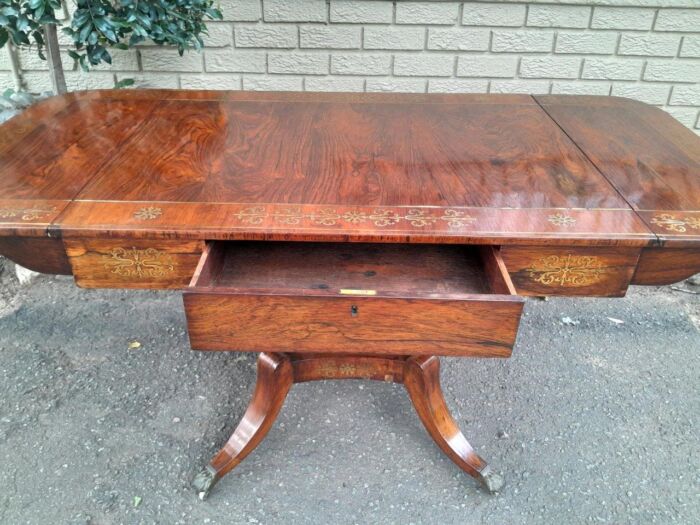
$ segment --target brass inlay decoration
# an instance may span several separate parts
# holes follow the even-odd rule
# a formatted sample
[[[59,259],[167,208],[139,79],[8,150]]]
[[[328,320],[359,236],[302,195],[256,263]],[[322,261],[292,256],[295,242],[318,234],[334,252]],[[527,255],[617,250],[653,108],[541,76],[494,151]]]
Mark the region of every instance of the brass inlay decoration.
[[[149,206],[151,207],[144,207],[138,210],[133,214],[134,218],[141,220],[152,220],[158,218],[163,212],[161,208],[157,207]]]
[[[283,208],[270,211],[264,206],[252,206],[236,212],[232,216],[243,223],[253,225],[259,225],[268,220],[288,225],[300,225],[305,222],[321,226],[330,226],[346,224],[356,225],[371,223],[379,227],[386,227],[406,222],[415,227],[424,227],[436,224],[440,222],[445,223],[450,227],[460,227],[477,220],[462,211],[451,209],[444,210],[422,209],[410,209],[405,212],[379,208],[370,212],[358,210],[338,210],[334,208],[322,208],[317,211],[305,211],[298,207]]]
[[[560,213],[548,216],[548,221],[553,224],[557,226],[564,227],[572,225],[576,223],[576,219],[567,215],[562,214]]]
[[[598,256],[579,256],[568,254],[565,256],[553,255],[541,258],[532,264],[530,268],[526,268],[533,280],[548,286],[575,287],[590,285],[599,281],[608,270],[604,268]]]
[[[318,368],[323,376],[331,378],[336,377],[354,377],[357,373],[357,369],[356,365],[346,363],[342,364],[328,363],[324,363]]]
[[[57,207],[51,207],[49,208],[0,208],[0,219],[15,218],[19,218],[24,221],[30,221],[45,217],[55,212]]]
[[[664,228],[669,231],[681,233],[686,233],[688,228],[698,230],[700,230],[700,217],[690,217],[678,218],[671,214],[661,214],[652,218],[651,222]]]
[[[174,271],[174,262],[171,255],[153,248],[139,249],[133,247],[129,249],[125,248],[114,248],[108,255],[104,255],[105,263],[105,268],[114,274],[125,277],[150,278],[158,278],[166,276]]]
[[[344,364],[340,365],[338,370],[339,370],[340,375],[345,376],[354,376],[357,372],[356,366],[351,364]]]

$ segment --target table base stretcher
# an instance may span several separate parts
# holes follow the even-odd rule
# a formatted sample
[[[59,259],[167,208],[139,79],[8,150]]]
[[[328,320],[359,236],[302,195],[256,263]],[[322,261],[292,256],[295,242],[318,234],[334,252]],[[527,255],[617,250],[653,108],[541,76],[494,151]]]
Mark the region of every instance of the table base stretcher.
[[[195,478],[193,484],[200,498],[205,500],[217,482],[235,467],[260,444],[274,423],[293,384],[311,381],[333,379],[364,379],[395,382],[404,385],[416,411],[428,432],[438,446],[457,466],[482,483],[489,492],[497,492],[504,484],[503,478],[491,470],[490,466],[478,455],[462,433],[450,413],[445,401],[440,384],[440,362],[438,356],[393,356],[339,355],[266,353],[259,354],[257,365],[257,380],[251,401],[242,419],[225,445]]]

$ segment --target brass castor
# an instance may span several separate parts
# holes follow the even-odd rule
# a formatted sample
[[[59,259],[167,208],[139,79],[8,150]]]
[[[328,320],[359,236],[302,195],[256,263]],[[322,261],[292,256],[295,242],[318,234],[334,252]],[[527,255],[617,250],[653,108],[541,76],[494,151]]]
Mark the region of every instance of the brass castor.
[[[484,470],[481,471],[478,478],[486,489],[492,494],[497,493],[504,487],[505,481],[503,477],[498,474],[494,473],[488,465]]]
[[[219,478],[217,476],[215,471],[208,465],[204,470],[200,471],[195,477],[192,483],[193,487],[196,489],[199,499],[203,501],[206,500]]]

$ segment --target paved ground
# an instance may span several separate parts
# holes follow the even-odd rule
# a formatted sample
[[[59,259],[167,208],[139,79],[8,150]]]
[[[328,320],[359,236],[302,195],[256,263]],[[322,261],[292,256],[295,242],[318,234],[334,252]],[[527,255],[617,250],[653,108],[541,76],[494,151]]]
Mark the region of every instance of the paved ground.
[[[189,350],[179,293],[77,290],[69,277],[44,277],[20,290],[7,270],[0,281],[0,523],[82,524],[153,523],[275,523],[350,524],[437,523],[441,524],[696,523],[700,522],[698,429],[700,349],[700,296],[663,289],[633,289],[626,299],[529,301],[516,350],[511,360],[445,360],[442,377],[449,406],[475,447],[507,478],[507,486],[498,497],[484,494],[437,450],[419,423],[401,386],[353,381],[296,385],[268,439],[202,503],[188,486],[192,477],[229,434],[243,412],[254,381],[254,355],[193,353]],[[131,341],[140,341],[141,347],[128,349]]]

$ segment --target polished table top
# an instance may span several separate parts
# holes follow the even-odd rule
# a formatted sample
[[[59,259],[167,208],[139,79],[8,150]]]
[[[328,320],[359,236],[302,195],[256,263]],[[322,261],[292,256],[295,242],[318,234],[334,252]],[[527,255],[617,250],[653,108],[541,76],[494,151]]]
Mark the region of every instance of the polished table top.
[[[0,127],[0,236],[92,236],[200,239],[262,239],[517,244],[613,245],[698,247],[700,242],[700,138],[659,109],[621,98],[580,96],[272,93],[148,90],[76,92],[42,101]]]

